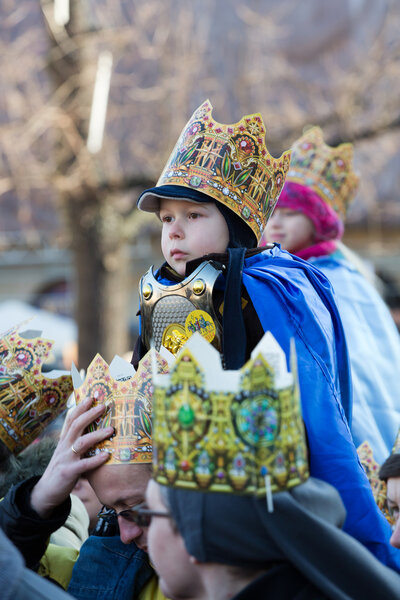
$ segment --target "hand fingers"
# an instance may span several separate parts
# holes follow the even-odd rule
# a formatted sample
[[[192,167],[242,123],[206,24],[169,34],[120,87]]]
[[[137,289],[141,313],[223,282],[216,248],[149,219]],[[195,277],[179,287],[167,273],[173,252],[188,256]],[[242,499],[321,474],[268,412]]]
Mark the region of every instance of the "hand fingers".
[[[114,433],[114,428],[110,426],[109,427],[96,430],[92,432],[83,435],[78,438],[72,445],[74,449],[76,454],[81,455],[86,453],[91,447],[108,438]]]
[[[64,427],[63,429],[63,433],[67,431],[71,425],[74,420],[87,411],[91,406],[94,401],[90,398],[85,398],[85,400],[79,404],[74,407],[73,409],[69,410],[65,419]]]
[[[75,418],[68,423],[65,428],[64,435],[64,439],[68,440],[68,443],[73,443],[75,439],[80,436],[87,427],[103,413],[105,409],[105,405],[99,405],[92,408],[87,409],[82,413],[75,415]],[[90,407],[90,403],[86,405]]]
[[[93,457],[83,458],[77,462],[78,467],[76,472],[79,476],[88,471],[93,470],[105,463],[110,457],[110,453],[102,451],[97,454]]]

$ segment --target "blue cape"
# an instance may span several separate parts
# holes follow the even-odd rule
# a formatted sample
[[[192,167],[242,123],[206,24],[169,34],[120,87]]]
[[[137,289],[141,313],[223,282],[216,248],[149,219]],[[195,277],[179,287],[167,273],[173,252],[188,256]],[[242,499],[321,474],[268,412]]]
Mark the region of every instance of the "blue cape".
[[[351,404],[351,389],[348,358],[343,329],[329,281],[319,270],[309,263],[276,247],[246,260],[243,281],[265,331],[271,331],[284,350],[288,360],[290,338],[295,337],[303,415],[309,442],[311,475],[332,484],[339,492],[346,508],[347,516],[343,529],[357,539],[385,564],[400,571],[400,552],[389,544],[391,527],[375,503],[369,482],[359,460],[345,415]]]
[[[339,492],[347,512],[344,530],[357,539],[385,564],[400,571],[400,552],[389,544],[391,527],[375,503],[370,485],[359,459],[353,442],[348,423],[351,418],[351,387],[348,355],[343,329],[329,281],[320,271],[310,264],[276,247],[244,260],[243,281],[264,330],[272,333],[285,352],[289,363],[291,337],[295,339],[304,422],[307,430],[310,453],[309,459],[311,475],[332,484]],[[162,278],[164,284],[173,283]]]

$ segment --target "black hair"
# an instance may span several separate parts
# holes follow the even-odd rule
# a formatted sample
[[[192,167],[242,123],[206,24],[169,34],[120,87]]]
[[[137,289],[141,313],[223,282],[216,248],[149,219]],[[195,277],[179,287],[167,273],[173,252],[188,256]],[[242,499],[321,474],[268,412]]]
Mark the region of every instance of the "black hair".
[[[384,462],[381,466],[379,472],[379,478],[384,481],[387,482],[388,479],[392,477],[400,477],[400,454],[391,454]]]
[[[227,224],[229,233],[229,248],[257,248],[257,240],[255,235],[249,226],[235,213],[230,209],[221,203],[216,201],[216,206],[223,216]]]

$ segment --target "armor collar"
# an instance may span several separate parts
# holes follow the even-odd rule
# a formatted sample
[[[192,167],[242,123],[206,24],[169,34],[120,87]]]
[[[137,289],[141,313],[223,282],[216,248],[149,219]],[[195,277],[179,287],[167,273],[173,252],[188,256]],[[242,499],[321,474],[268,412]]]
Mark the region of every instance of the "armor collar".
[[[185,275],[183,276],[179,274],[166,262],[164,262],[159,271],[161,277],[166,278],[172,281],[179,283],[192,274],[194,270],[198,268],[203,262],[208,261],[215,264],[216,268],[223,270],[227,267],[229,262],[228,253],[211,253],[188,262],[187,261]],[[264,251],[264,250],[273,248],[275,244],[271,243],[263,247],[259,247],[254,249],[248,249],[245,254],[245,259],[251,257]]]

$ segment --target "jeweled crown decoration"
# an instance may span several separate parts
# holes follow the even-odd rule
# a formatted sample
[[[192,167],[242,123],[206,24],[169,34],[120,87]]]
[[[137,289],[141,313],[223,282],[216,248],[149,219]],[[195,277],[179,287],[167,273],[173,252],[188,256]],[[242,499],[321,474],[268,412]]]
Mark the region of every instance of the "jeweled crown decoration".
[[[102,451],[107,451],[111,455],[107,464],[139,464],[152,462],[152,398],[153,394],[152,377],[152,361],[148,352],[140,362],[136,373],[133,366],[117,356],[119,372],[123,371],[121,379],[119,374],[114,377],[112,373],[115,359],[110,365],[98,354],[94,358],[88,368],[84,383],[74,367],[73,375],[77,405],[87,397],[93,398],[93,406],[100,404],[105,404],[106,408],[104,412],[87,430],[90,431],[111,426],[115,428],[115,434],[110,438],[98,444],[88,451],[88,456],[92,456]],[[165,373],[168,369],[168,363],[157,353],[156,362],[160,371]]]
[[[353,170],[353,145],[349,143],[343,143],[336,147],[329,146],[324,142],[322,129],[318,127],[314,127],[309,130],[293,144],[290,167],[286,180],[295,182],[311,188],[344,220],[347,209],[358,188],[359,178]]]
[[[168,160],[157,185],[178,185],[198,190],[210,196],[228,207],[247,223],[259,240],[281,192],[290,163],[290,151],[284,152],[280,158],[275,159],[269,154],[265,144],[265,127],[260,113],[244,116],[238,123],[227,125],[219,123],[212,117],[212,104],[207,99],[195,112],[183,130],[173,151]]]
[[[300,485],[309,475],[304,427],[301,414],[294,347],[292,346],[292,373],[288,373],[285,354],[271,334],[267,333],[255,349],[250,360],[238,371],[223,371],[219,353],[198,334],[194,334],[181,350],[167,375],[159,375],[154,377],[153,460],[154,477],[160,484],[189,489],[242,494],[266,495],[265,481],[268,474],[272,493]]]
[[[389,522],[391,522],[390,516],[387,510],[387,504],[386,500],[387,496],[387,487],[385,481],[380,480],[379,475],[379,466],[374,458],[372,449],[369,443],[365,441],[356,449],[361,463],[366,473],[371,486],[373,495],[376,503]]]
[[[73,390],[71,376],[58,371],[41,373],[43,363],[48,357],[54,342],[39,337],[40,332],[29,332],[30,337],[23,337],[24,332],[18,333],[20,326],[18,325],[2,336],[0,340],[0,439],[12,453],[17,454],[29,445],[66,407],[68,399]]]

